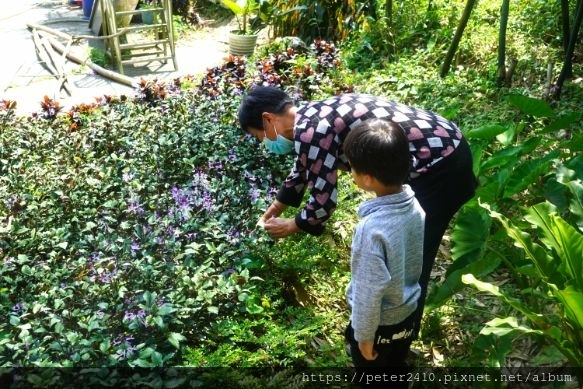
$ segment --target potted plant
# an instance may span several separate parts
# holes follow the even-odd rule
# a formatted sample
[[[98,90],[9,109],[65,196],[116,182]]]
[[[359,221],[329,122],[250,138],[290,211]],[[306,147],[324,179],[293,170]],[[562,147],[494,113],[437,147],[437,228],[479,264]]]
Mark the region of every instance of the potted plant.
[[[223,5],[234,13],[240,29],[231,31],[229,35],[229,50],[232,55],[251,55],[254,51],[257,40],[257,32],[266,25],[268,18],[268,14],[266,11],[269,7],[269,2],[266,0],[220,0]]]
[[[155,23],[156,19],[156,17],[155,12],[151,11],[146,11],[141,14],[142,23],[150,25]],[[157,6],[157,0],[143,0],[139,5],[139,9],[149,9],[156,8]]]

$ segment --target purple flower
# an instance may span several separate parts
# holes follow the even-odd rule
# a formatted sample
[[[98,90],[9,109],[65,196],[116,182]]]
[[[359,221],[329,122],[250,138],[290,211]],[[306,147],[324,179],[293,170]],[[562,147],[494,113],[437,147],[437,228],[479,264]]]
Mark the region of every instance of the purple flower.
[[[205,192],[203,195],[203,207],[208,211],[212,211],[213,209],[214,203],[213,205],[213,200],[209,192]]]
[[[17,313],[19,313],[24,310],[24,303],[16,303],[12,308],[12,312]]]
[[[237,162],[238,160],[237,156],[232,148],[228,150],[229,159],[233,162]]]
[[[9,211],[11,211],[16,202],[16,198],[12,195],[7,199],[5,200],[5,204]]]
[[[98,280],[103,284],[108,284],[112,282],[115,275],[114,273],[107,271],[102,272],[104,273],[99,274]]]
[[[127,200],[128,207],[128,211],[135,214],[139,215],[143,215],[144,214],[144,210],[139,203],[139,198],[135,195],[131,198]]]
[[[109,271],[109,268],[104,268],[102,272],[97,275],[97,278],[100,283],[104,284],[108,284],[112,282],[117,274],[118,268],[117,270],[117,265],[114,265],[113,269]]]
[[[223,166],[221,161],[210,161],[208,165],[209,169],[214,170],[215,170],[219,171],[223,169]]]
[[[132,312],[130,311],[126,311],[124,315],[123,321],[131,321],[135,319],[136,317],[136,315]]]
[[[231,227],[227,232],[227,238],[231,244],[238,244],[240,241],[241,234],[240,233],[235,227]]]
[[[176,238],[180,236],[180,230],[172,226],[168,226],[166,229],[166,233],[169,237],[173,237]]]
[[[207,189],[209,186],[208,179],[208,175],[200,169],[196,171],[196,172],[193,176],[193,181],[192,183],[194,187],[199,186],[203,188],[203,189]]]
[[[126,183],[131,181],[134,177],[135,176],[131,173],[124,173],[122,177],[124,182],[126,182]]]
[[[249,197],[252,202],[254,202],[258,200],[260,196],[260,191],[254,186],[249,189]]]
[[[120,335],[115,339],[113,340],[112,345],[121,347],[116,351],[115,356],[119,358],[126,358],[132,355],[136,350],[136,346],[133,345],[132,342],[135,338],[132,336],[126,336]]]
[[[171,194],[173,199],[175,203],[178,208],[177,210],[182,221],[190,220],[190,215],[192,207],[191,204],[192,203],[191,199],[193,192],[189,190],[180,189],[176,187],[172,187]],[[173,217],[176,211],[170,208],[168,216]]]

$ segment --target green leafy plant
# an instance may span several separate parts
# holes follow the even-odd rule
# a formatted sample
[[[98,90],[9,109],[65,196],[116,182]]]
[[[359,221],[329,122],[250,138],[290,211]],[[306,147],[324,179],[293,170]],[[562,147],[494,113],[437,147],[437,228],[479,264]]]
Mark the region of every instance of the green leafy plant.
[[[479,277],[491,273],[502,263],[515,273],[519,283],[522,277],[515,270],[523,264],[510,262],[506,254],[496,249],[497,242],[504,239],[491,232],[492,218],[479,203],[494,204],[501,210],[510,210],[519,206],[521,202],[528,202],[545,196],[544,185],[537,185],[550,179],[549,171],[554,165],[569,161],[572,155],[569,150],[577,147],[578,137],[569,142],[563,142],[564,149],[556,148],[557,139],[547,135],[577,122],[579,114],[566,113],[563,117],[556,118],[554,112],[544,101],[517,95],[511,95],[508,101],[533,118],[550,118],[550,123],[543,127],[537,123],[527,134],[526,123],[485,125],[469,131],[465,134],[472,143],[475,171],[480,180],[480,185],[474,199],[462,208],[456,218],[452,233],[452,255],[453,263],[448,269],[444,283],[435,288],[428,298],[428,306],[438,306],[463,287],[461,276],[467,272]],[[500,145],[492,147],[492,141]]]
[[[255,34],[268,23],[270,11],[268,0],[221,0],[221,3],[233,13],[236,17],[239,25],[239,30],[236,32],[244,35],[249,34]]]
[[[522,203],[535,203],[545,198],[554,198],[560,207],[561,213],[577,226],[582,222],[575,215],[580,215],[581,180],[573,180],[580,172],[580,157],[573,157],[569,150],[577,147],[580,137],[574,136],[570,142],[562,142],[563,149],[556,148],[557,138],[548,135],[577,123],[580,114],[566,114],[559,118],[555,117],[554,111],[543,101],[513,94],[508,101],[530,116],[537,124],[524,141],[516,142],[527,129],[526,121],[515,125],[486,125],[467,132],[468,138],[474,141],[472,145],[476,172],[482,182],[475,199],[465,206],[458,215],[451,235],[453,264],[447,269],[445,281],[434,289],[429,299],[430,306],[439,306],[453,294],[461,290],[465,284],[470,284],[482,291],[488,291],[526,316],[532,327],[526,324],[518,324],[509,317],[505,322],[491,321],[481,332],[480,345],[490,347],[497,365],[502,365],[505,356],[511,349],[507,347],[496,347],[501,341],[495,335],[509,339],[526,334],[545,337],[575,366],[581,365],[581,354],[572,350],[581,347],[581,334],[580,306],[574,299],[580,296],[580,257],[582,250],[581,234],[557,213],[557,208],[549,202],[545,202],[529,207],[523,217]],[[477,280],[493,272],[502,265],[510,271],[516,284],[524,290],[519,297],[510,295],[493,285]],[[518,225],[502,216],[502,212],[512,214],[515,220],[521,218]],[[503,147],[493,150],[489,143],[495,140]],[[515,251],[509,241],[524,250],[523,254]],[[538,230],[526,233],[527,225],[536,226]],[[550,118],[547,125],[541,126],[540,119]],[[560,313],[549,311],[549,307],[556,307]],[[538,244],[533,237],[542,236]],[[573,201],[568,200],[568,187]]]
[[[197,333],[182,327],[183,319],[197,313],[191,323],[208,321],[233,309],[254,310],[253,302],[245,298],[259,282],[245,268],[246,239],[257,242],[255,223],[260,211],[252,205],[272,193],[270,181],[262,178],[270,176],[272,167],[243,157],[258,154],[243,149],[254,145],[222,123],[225,101],[218,99],[196,104],[196,113],[190,117],[192,104],[187,100],[178,101],[167,94],[144,93],[137,104],[122,104],[91,113],[91,126],[78,122],[73,133],[59,122],[68,118],[38,118],[23,128],[13,127],[2,132],[2,161],[14,161],[3,165],[2,212],[10,221],[0,232],[0,248],[5,259],[0,274],[7,289],[17,291],[3,302],[10,319],[1,325],[4,336],[0,356],[3,364],[72,365],[87,363],[109,365],[123,363],[133,366],[159,366],[178,360],[177,351]],[[52,148],[27,148],[28,137],[40,135]],[[210,135],[221,143],[210,146],[206,140]],[[46,335],[37,339],[32,329],[42,331]],[[157,114],[166,110],[174,112],[171,117]],[[217,117],[208,116],[208,109],[217,112]],[[23,343],[36,345],[28,350]],[[49,270],[51,277],[42,275]]]
[[[235,115],[246,77],[250,77],[244,60],[235,58],[211,71],[197,83],[188,78],[169,83],[142,79],[132,99],[104,97],[91,104],[81,104],[64,113],[51,99],[44,99],[45,112],[26,119],[13,116],[14,102],[5,102],[0,114],[3,125],[0,135],[0,220],[0,252],[2,256],[0,302],[8,319],[0,324],[0,366],[64,366],[141,367],[170,366],[183,363],[185,350],[207,350],[225,338],[224,327],[213,327],[212,323],[247,323],[258,330],[257,338],[233,348],[215,350],[217,358],[233,355],[232,362],[249,357],[271,364],[277,358],[289,365],[308,358],[308,354],[318,352],[310,345],[320,319],[297,305],[295,313],[306,318],[305,348],[281,335],[300,323],[283,321],[277,329],[268,324],[276,306],[286,299],[284,289],[274,287],[291,271],[274,272],[261,252],[272,243],[255,224],[276,191],[275,184],[285,177],[287,162],[258,153],[256,140],[244,136],[235,125]],[[315,253],[309,240],[305,242],[303,279],[327,250],[325,244]],[[38,387],[58,379],[58,373],[27,375]],[[266,347],[267,359],[254,354],[258,347]],[[267,286],[265,278],[276,276]]]
[[[533,243],[543,248],[561,273],[568,268],[555,259],[562,255],[526,210],[541,205],[552,235],[575,241],[581,230],[581,208],[574,200],[582,163],[575,153],[581,149],[580,88],[576,82],[565,86],[565,100],[550,108],[545,102],[518,95],[539,95],[541,64],[553,62],[554,22],[541,18],[529,26],[533,7],[547,15],[554,2],[525,2],[527,12],[509,24],[514,32],[529,31],[514,39],[519,89],[509,91],[492,88],[491,38],[482,21],[497,20],[491,4],[479,9],[456,59],[456,71],[442,80],[435,76],[445,43],[450,39],[458,2],[399,2],[393,11],[394,56],[367,58],[386,22],[376,17],[369,3],[276,2],[270,11],[275,30],[306,38],[350,36],[356,44],[319,41],[301,48],[282,39],[260,51],[253,64],[237,56],[210,70],[200,79],[189,77],[167,83],[144,79],[133,97],[101,97],[91,104],[79,104],[66,112],[48,97],[37,114],[23,119],[15,115],[16,102],[0,102],[0,305],[6,319],[0,322],[0,365],[16,374],[40,366],[22,377],[22,387],[47,387],[69,380],[77,385],[177,387],[187,382],[192,386],[288,387],[288,375],[275,374],[267,380],[262,373],[271,366],[345,366],[350,364],[341,340],[348,313],[344,300],[351,233],[360,196],[347,175],[340,175],[338,207],[324,236],[273,242],[254,225],[288,171],[289,160],[263,154],[256,141],[240,133],[235,120],[239,96],[253,84],[279,85],[300,101],[354,90],[381,95],[438,112],[459,123],[471,143],[480,184],[478,199],[462,209],[449,236],[454,255],[443,284],[438,284],[431,302],[436,308],[456,292],[455,300],[428,315],[415,364],[433,366],[440,362],[427,357],[444,345],[446,362],[453,366],[504,366],[524,338],[544,347],[528,363],[556,365],[566,361],[560,346],[548,347],[548,343],[566,345],[568,358],[577,358],[578,297],[555,271],[541,277],[525,250],[514,245],[514,232],[529,232]],[[223,364],[258,366],[258,374],[215,368],[211,377],[204,373],[188,375],[171,367],[181,365],[217,366]],[[500,301],[463,285],[472,281],[470,274],[486,289],[497,285]],[[520,308],[551,326],[543,329],[505,301],[520,303]],[[342,70],[342,53],[335,48],[340,46],[360,72]],[[43,367],[86,366],[81,376]],[[134,367],[166,366],[137,373]],[[563,234],[569,224],[577,233]],[[508,230],[496,215],[510,222]],[[364,36],[350,35],[363,27]],[[366,22],[378,22],[365,31]]]
[[[273,23],[275,35],[280,37],[295,36],[307,41],[311,41],[315,39],[323,39],[338,42],[347,36],[349,32],[358,29],[366,15],[374,13],[376,6],[375,2],[344,2],[329,0],[317,2],[302,0],[272,0],[273,7],[276,11],[273,15]]]
[[[583,287],[582,283],[583,277],[580,260],[583,249],[583,235],[558,215],[554,206],[548,202],[538,204],[528,209],[525,218],[536,230],[529,234],[498,213],[489,209],[490,214],[499,221],[517,246],[523,250],[530,263],[519,270],[529,278],[531,284],[542,289],[537,293],[536,288],[532,291],[538,299],[547,296],[544,304],[528,304],[529,300],[522,301],[508,297],[493,285],[478,280],[471,274],[462,276],[464,282],[498,297],[523,314],[532,324],[537,329],[536,333],[541,334],[567,357],[572,366],[582,366],[583,356],[580,351],[583,344]],[[540,312],[540,306],[558,306],[558,312]],[[541,233],[542,246],[532,238],[538,229]],[[581,183],[577,182],[578,196],[583,194]],[[528,328],[516,328],[523,332],[536,332]]]

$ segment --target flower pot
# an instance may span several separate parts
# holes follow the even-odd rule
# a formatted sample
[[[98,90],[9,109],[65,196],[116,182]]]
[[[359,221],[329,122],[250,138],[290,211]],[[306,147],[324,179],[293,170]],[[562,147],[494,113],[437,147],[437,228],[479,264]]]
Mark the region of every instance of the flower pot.
[[[94,2],[94,0],[82,0],[83,19],[88,20],[89,20],[93,6]]]
[[[150,25],[154,24],[154,12],[152,11],[148,11],[150,12],[146,12],[142,13],[141,18],[142,16],[142,22],[145,24]]]
[[[229,50],[230,54],[235,55],[249,55],[253,54],[256,45],[257,39],[257,35],[245,35],[235,32],[231,32],[229,36]]]

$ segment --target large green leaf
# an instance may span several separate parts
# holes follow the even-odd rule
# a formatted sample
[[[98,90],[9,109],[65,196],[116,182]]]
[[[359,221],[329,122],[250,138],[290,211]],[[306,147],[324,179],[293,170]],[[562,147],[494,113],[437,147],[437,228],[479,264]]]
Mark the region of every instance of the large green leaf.
[[[567,128],[568,128],[574,123],[580,119],[582,115],[578,112],[571,112],[562,116],[554,121],[550,124],[546,126],[543,130],[544,133],[552,132]]]
[[[521,95],[514,94],[508,96],[509,103],[520,109],[523,113],[537,117],[555,118],[555,113],[548,103],[542,100],[529,97]]]
[[[230,10],[236,15],[243,15],[245,9],[246,3],[246,1],[221,0],[222,3]]]
[[[549,169],[553,162],[552,160],[558,156],[560,152],[559,150],[555,150],[544,156],[544,157],[528,161],[516,167],[507,181],[505,190],[504,191],[504,197],[510,197],[525,189],[536,182],[540,176],[548,172]]]
[[[436,286],[432,289],[427,299],[428,307],[440,306],[455,293],[461,290],[464,286],[461,280],[461,276],[466,273],[471,273],[477,276],[484,276],[495,270],[501,263],[500,258],[484,257],[491,224],[491,219],[485,210],[472,201],[462,208],[459,212],[451,235],[453,263],[448,268],[446,277],[443,283]]]
[[[473,162],[473,171],[475,176],[479,176],[479,172],[482,161],[483,155],[484,157],[485,148],[483,145],[479,144],[476,143],[471,145],[472,158]]]
[[[452,272],[465,267],[466,265],[483,257],[489,235],[491,223],[491,219],[486,210],[478,206],[477,201],[472,201],[462,208],[457,215],[450,239],[451,239],[453,264],[449,267],[448,272]]]
[[[444,282],[434,287],[428,295],[426,306],[430,309],[443,305],[452,295],[462,290],[464,286],[462,279],[462,275],[469,273],[479,277],[485,276],[497,269],[501,262],[500,257],[490,256],[484,256],[468,264],[464,267],[451,272],[450,273],[448,268],[448,274]]]
[[[573,287],[569,286],[563,290],[557,290],[553,293],[561,300],[564,306],[565,312],[575,330],[580,334],[583,333],[583,292],[576,290]]]
[[[560,213],[567,211],[569,209],[570,201],[569,197],[567,196],[568,188],[563,184],[554,178],[549,178],[544,184],[543,189],[544,197],[550,202],[557,207]]]
[[[521,155],[522,151],[522,146],[516,146],[503,149],[495,153],[484,161],[480,167],[480,172],[482,173],[488,170],[498,167],[507,165],[512,162],[516,162],[517,158]]]
[[[490,180],[483,183],[477,188],[476,195],[475,197],[481,202],[490,204],[494,204],[500,199],[504,182],[508,174],[508,169],[503,169],[500,174],[497,175]]]
[[[482,172],[491,169],[498,167],[513,166],[520,156],[528,154],[537,148],[542,141],[542,137],[535,137],[530,138],[517,146],[507,147],[500,150],[491,155],[488,159],[484,161],[480,168]]]
[[[498,124],[490,124],[466,131],[465,136],[469,139],[477,139],[490,140],[494,139],[497,135],[501,134],[508,130],[509,127]]]
[[[573,283],[579,290],[583,290],[583,235],[576,230],[573,226],[569,225],[566,221],[556,214],[556,208],[548,202],[544,202],[529,208],[525,217],[529,222],[537,226],[543,232],[541,239],[548,247],[554,250],[561,262],[561,268],[568,283]]]
[[[179,333],[174,332],[170,332],[168,335],[167,339],[170,343],[173,346],[178,349],[180,348],[180,343],[186,340],[185,336]]]
[[[529,327],[519,324],[517,318],[512,316],[504,318],[496,318],[487,322],[484,328],[480,332],[480,334],[487,335],[493,334],[497,336],[503,336],[513,332],[518,331],[522,333],[541,333],[541,331],[535,330]]]
[[[526,255],[533,263],[537,269],[537,273],[541,278],[547,282],[555,284],[562,284],[563,279],[557,273],[558,264],[553,257],[549,255],[545,249],[533,241],[530,234],[516,227],[505,217],[501,214],[492,210],[486,203],[481,205],[488,210],[490,216],[496,219],[501,223],[509,237],[514,240],[514,244],[518,247],[523,249]]]
[[[540,327],[544,327],[545,323],[544,316],[533,311],[516,298],[509,297],[501,291],[499,287],[490,283],[478,280],[473,274],[464,274],[462,277],[462,283],[472,286],[478,290],[484,292],[491,294],[499,298],[504,302],[508,304],[518,311],[524,314],[527,318]]]
[[[583,184],[581,180],[568,182],[567,185],[573,196],[573,197],[570,203],[569,209],[576,217],[576,222],[579,229],[583,231]]]
[[[583,177],[583,165],[579,165],[577,161],[578,157],[568,162],[572,167],[580,171],[573,170],[566,165],[561,165],[557,167],[556,178],[548,180],[545,184],[544,190],[545,194],[545,198],[558,208],[558,213],[562,214],[570,211],[573,216],[574,221],[581,231],[583,231],[583,183],[579,177]],[[570,221],[572,219],[566,218]]]

